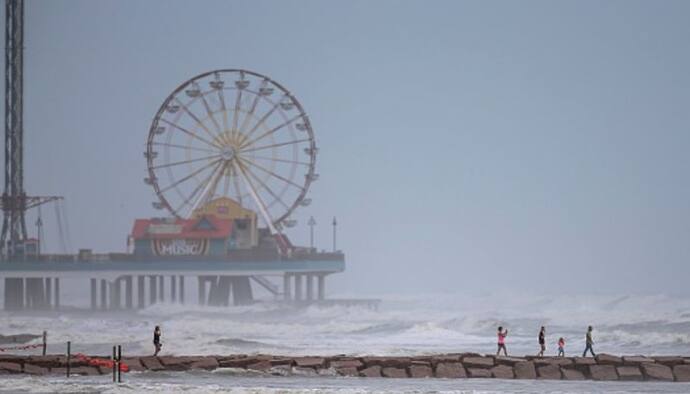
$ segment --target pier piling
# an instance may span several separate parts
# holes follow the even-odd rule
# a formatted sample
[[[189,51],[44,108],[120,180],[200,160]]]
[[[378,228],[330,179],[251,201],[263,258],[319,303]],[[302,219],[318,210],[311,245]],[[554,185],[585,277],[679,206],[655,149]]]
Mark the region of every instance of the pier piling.
[[[128,275],[124,278],[125,282],[125,307],[128,311],[129,310],[133,309],[133,277],[132,275]]]
[[[138,294],[137,298],[138,308],[141,309],[145,308],[146,303],[145,302],[145,277],[138,274],[137,279]]]

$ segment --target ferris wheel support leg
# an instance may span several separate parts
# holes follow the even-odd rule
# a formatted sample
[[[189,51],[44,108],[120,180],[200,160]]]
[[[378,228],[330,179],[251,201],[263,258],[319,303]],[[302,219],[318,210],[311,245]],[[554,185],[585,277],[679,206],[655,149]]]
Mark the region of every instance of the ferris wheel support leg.
[[[259,197],[257,192],[251,180],[247,174],[243,165],[239,161],[236,165],[242,175],[242,177],[252,197],[256,203],[270,230],[271,234],[275,236],[281,255],[285,255],[290,256],[291,251],[285,240],[285,239],[282,233],[274,224],[263,201]]]

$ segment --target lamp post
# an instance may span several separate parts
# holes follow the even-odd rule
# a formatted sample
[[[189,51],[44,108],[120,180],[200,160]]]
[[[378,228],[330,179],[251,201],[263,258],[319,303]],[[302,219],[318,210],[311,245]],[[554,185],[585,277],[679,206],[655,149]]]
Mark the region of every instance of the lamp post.
[[[313,252],[314,248],[314,227],[316,224],[316,222],[312,215],[309,220],[308,223],[308,224],[310,227],[310,248]]]
[[[333,252],[335,253],[337,249],[336,246],[336,241],[337,229],[336,231],[337,226],[337,222],[336,217],[333,217],[332,226],[333,224]]]

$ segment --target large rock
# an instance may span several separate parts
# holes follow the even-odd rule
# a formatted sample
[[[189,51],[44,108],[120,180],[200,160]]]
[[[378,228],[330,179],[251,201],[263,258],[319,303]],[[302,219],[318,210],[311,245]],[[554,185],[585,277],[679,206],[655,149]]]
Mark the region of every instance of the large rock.
[[[439,363],[436,367],[435,376],[439,378],[466,378],[467,376],[465,369],[462,363],[454,362],[447,362],[443,363]]]
[[[33,375],[44,375],[48,374],[48,369],[36,365],[28,364],[24,364],[24,373],[30,374]]]
[[[546,358],[538,358],[533,360],[536,366],[538,367],[551,365],[562,366],[567,366],[573,364],[573,362],[571,359],[563,357],[550,357]]]
[[[577,357],[573,358],[573,367],[581,372],[588,377],[589,373],[589,366],[596,365],[596,360],[593,358],[580,357]]]
[[[584,380],[585,378],[584,374],[580,371],[575,369],[562,369],[562,375],[564,380]]]
[[[517,379],[536,379],[537,378],[535,367],[533,362],[525,361],[527,362],[522,362],[516,363],[514,367],[515,375]]]
[[[335,368],[335,369],[338,374],[338,375],[345,376],[355,377],[360,375],[359,374],[358,369],[353,367],[343,367],[339,368]]]
[[[406,371],[404,368],[386,367],[382,369],[382,376],[390,378],[407,378],[408,376]]]
[[[60,367],[56,368],[51,368],[49,372],[50,375],[55,375],[59,376],[66,377],[66,368]]]
[[[654,359],[657,363],[672,367],[676,365],[680,365],[685,363],[685,361],[683,357],[675,356],[660,356],[658,357],[654,357]]]
[[[525,362],[526,360],[525,358],[513,357],[504,356],[500,356],[495,358],[496,363],[499,365],[504,365],[513,366],[519,362]]]
[[[357,369],[362,367],[365,365],[359,360],[356,359],[352,360],[340,360],[330,361],[328,365],[332,368],[338,369],[343,368],[353,368]],[[371,364],[367,364],[368,367]]]
[[[135,372],[133,371],[144,371],[145,369],[138,358],[123,358],[121,362],[125,364],[129,367],[129,371]]]
[[[366,368],[359,372],[360,376],[365,377],[381,377],[381,366],[377,365],[373,365],[373,366]]]
[[[22,373],[22,364],[4,361],[0,363],[0,370],[9,371],[7,372],[14,373]]]
[[[498,365],[490,370],[493,377],[499,379],[514,379],[515,375],[514,376],[514,371],[512,366],[504,365]]]
[[[240,357],[236,358],[225,358],[219,359],[219,366],[225,368],[246,368],[250,365],[255,364],[261,361],[256,357]]]
[[[140,358],[140,360],[142,364],[147,370],[158,371],[166,369],[164,367],[160,362],[158,358],[153,356],[148,356],[150,357],[144,357]]]
[[[408,368],[410,377],[415,378],[426,378],[433,377],[433,371],[431,367],[427,365],[413,364]]]
[[[642,364],[640,368],[648,380],[673,381],[674,379],[673,373],[671,368],[667,366],[659,364]]]
[[[573,359],[573,363],[577,366],[583,366],[596,365],[597,363],[595,359],[594,358],[586,357],[574,357]]]
[[[322,368],[325,364],[325,359],[317,357],[303,357],[294,359],[296,366],[300,367],[313,368]]]
[[[647,357],[641,356],[624,356],[623,359],[623,364],[629,366],[638,366],[642,364],[643,363],[653,363],[656,361],[655,360]]]
[[[160,364],[164,366],[165,370],[180,371],[184,371],[189,369],[189,365],[193,362],[185,357],[164,356],[158,358]]]
[[[274,366],[291,366],[294,362],[294,358],[276,357],[269,360],[268,361]]]
[[[620,366],[616,368],[620,380],[627,381],[640,381],[644,379],[644,378],[638,366]]]
[[[432,356],[431,359],[431,363],[434,368],[440,363],[447,363],[460,362],[461,360],[461,356],[459,355],[440,355],[438,356]]]
[[[468,368],[489,368],[493,367],[495,363],[493,357],[464,357],[462,363]]]
[[[561,380],[561,368],[557,365],[550,364],[543,366],[537,368],[538,376],[540,379]]]
[[[208,356],[210,357],[205,357],[202,359],[194,362],[190,365],[190,369],[195,369],[214,370],[218,368],[220,366],[216,358]]]
[[[618,380],[618,376],[616,371],[616,367],[613,365],[590,365],[589,368],[590,375],[593,380],[603,381],[607,381]]]
[[[491,370],[482,368],[469,368],[467,369],[468,375],[468,377],[473,378],[491,378],[492,376]]]
[[[46,368],[56,368],[62,366],[61,357],[56,355],[48,355],[46,356],[29,356],[26,360],[27,363]]]
[[[404,368],[411,364],[411,360],[409,357],[365,357],[361,359],[367,367],[375,365],[378,365],[385,368],[385,367]]]
[[[270,362],[269,360],[264,360],[248,365],[247,365],[246,369],[250,370],[261,371],[266,371],[270,370],[273,366]]]
[[[595,357],[597,364],[602,365],[621,365],[623,362],[621,357],[614,356],[609,354],[599,354]]]
[[[677,365],[673,367],[673,371],[676,381],[681,382],[690,382],[690,364],[686,364],[682,365]]]

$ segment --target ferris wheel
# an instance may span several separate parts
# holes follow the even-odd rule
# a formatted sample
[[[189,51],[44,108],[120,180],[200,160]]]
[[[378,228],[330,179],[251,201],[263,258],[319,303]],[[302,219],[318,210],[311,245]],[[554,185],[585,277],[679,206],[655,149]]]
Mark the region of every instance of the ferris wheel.
[[[148,168],[148,177],[143,181],[153,187],[158,198],[153,204],[154,208],[168,211],[177,218],[189,218],[196,209],[215,199],[223,197],[230,198],[245,208],[259,213],[265,223],[274,233],[297,224],[290,216],[298,206],[308,206],[312,200],[306,197],[310,184],[318,178],[315,168],[317,150],[313,131],[307,115],[298,100],[284,87],[266,76],[247,70],[224,69],[203,73],[184,82],[167,97],[154,117],[148,136],[145,156]]]

